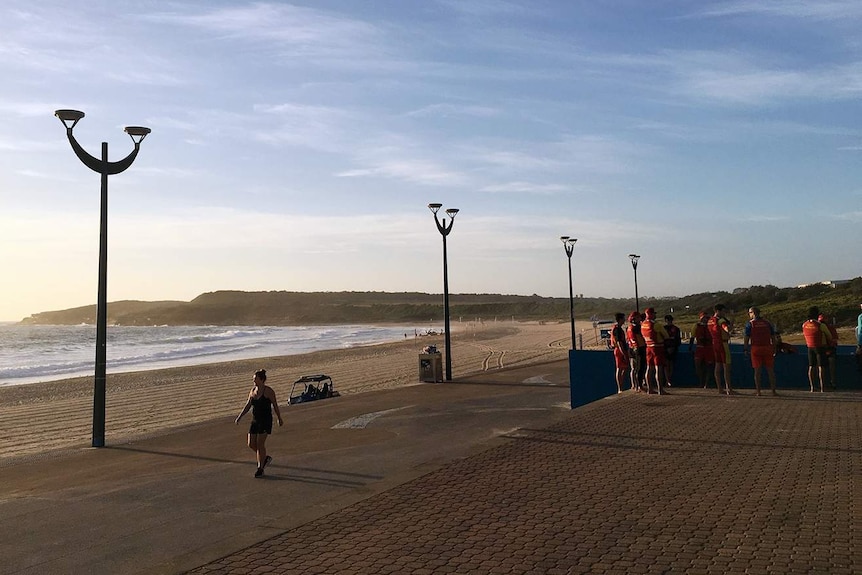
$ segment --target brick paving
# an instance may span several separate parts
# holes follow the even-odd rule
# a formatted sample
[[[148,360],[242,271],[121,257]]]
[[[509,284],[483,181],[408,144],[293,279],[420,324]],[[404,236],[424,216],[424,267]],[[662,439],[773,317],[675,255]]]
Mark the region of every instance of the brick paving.
[[[862,396],[850,393],[814,394],[787,391],[777,398],[746,395],[727,397],[697,390],[677,390],[665,397],[624,394],[574,410],[566,420],[546,429],[522,430],[509,435],[505,444],[452,463],[415,480],[191,571],[195,574],[474,574],[685,573],[689,574],[862,573],[862,510],[856,496],[862,494]]]

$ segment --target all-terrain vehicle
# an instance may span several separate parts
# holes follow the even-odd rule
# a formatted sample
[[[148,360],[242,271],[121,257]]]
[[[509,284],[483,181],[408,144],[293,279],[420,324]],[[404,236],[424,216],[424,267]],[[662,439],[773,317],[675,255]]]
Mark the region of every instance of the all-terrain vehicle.
[[[334,385],[330,376],[322,374],[315,375],[305,375],[295,381],[290,392],[289,405],[340,396],[339,392],[334,390]],[[301,386],[299,391],[297,391],[297,386]]]

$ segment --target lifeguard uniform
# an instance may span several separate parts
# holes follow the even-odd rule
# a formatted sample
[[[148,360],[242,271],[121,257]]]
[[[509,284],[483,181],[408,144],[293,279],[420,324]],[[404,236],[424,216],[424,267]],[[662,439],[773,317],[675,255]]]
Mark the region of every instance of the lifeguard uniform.
[[[708,319],[707,326],[712,340],[712,344],[715,358],[715,363],[729,365],[731,361],[729,346],[729,340],[730,336],[729,331],[730,328],[729,323],[725,318],[715,315]]]
[[[617,369],[627,369],[629,366],[629,362],[628,345],[626,341],[626,333],[620,325],[615,325],[611,331],[611,337],[610,339],[615,361],[615,365]]]
[[[706,321],[698,321],[692,330],[693,336],[696,346],[694,355],[694,359],[702,362],[706,364],[715,364],[715,356],[712,343],[712,338]]]
[[[809,319],[803,324],[802,328],[808,350],[809,367],[821,366],[823,355],[827,348],[831,343],[831,333],[826,325],[816,320]]]
[[[770,368],[774,367],[774,355],[776,351],[773,344],[775,332],[774,326],[767,320],[760,318],[756,318],[746,323],[744,332],[750,343],[750,355],[752,367],[756,369],[763,367]]]
[[[664,341],[668,339],[668,334],[663,325],[656,325],[653,319],[648,317],[641,323],[641,332],[646,344],[646,353],[647,365],[652,366],[664,366],[666,363],[666,356],[665,352]]]

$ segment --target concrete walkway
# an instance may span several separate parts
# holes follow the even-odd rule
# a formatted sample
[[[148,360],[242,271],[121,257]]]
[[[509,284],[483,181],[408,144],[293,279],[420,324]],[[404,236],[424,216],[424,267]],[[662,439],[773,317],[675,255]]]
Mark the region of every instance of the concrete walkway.
[[[270,440],[275,462],[267,478],[255,481],[237,429],[224,423],[135,444],[0,468],[0,553],[5,573],[147,573],[244,574],[248,573],[405,574],[460,573],[566,574],[579,573],[862,573],[862,396],[851,393],[784,392],[778,398],[673,389],[668,397],[626,393],[571,411],[564,408],[568,395],[566,362],[489,373],[452,384],[427,385],[342,398],[292,412],[289,434],[276,433]],[[94,528],[101,520],[112,528]]]

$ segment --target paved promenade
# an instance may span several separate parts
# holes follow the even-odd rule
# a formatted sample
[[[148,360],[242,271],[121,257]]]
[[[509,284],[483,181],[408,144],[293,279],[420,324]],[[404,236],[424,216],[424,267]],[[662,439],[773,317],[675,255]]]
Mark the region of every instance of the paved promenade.
[[[452,384],[432,384],[323,402],[293,413],[289,436],[277,430],[270,443],[276,459],[266,478],[256,481],[235,426],[220,423],[188,433],[51,460],[0,467],[0,553],[5,559],[0,571],[18,574],[72,573],[313,574],[411,574],[740,573],[862,573],[862,395],[851,393],[784,392],[778,397],[755,397],[751,391],[727,398],[712,391],[673,389],[670,396],[623,393],[572,411],[563,408],[569,391],[559,383],[567,377],[565,361],[552,364],[489,373]]]
[[[281,573],[311,574],[452,573],[572,574],[577,573],[670,573],[705,574],[810,573],[849,574],[862,572],[862,422],[862,396],[789,392],[778,397],[726,396],[695,390],[676,390],[667,397],[624,394],[576,410],[562,421],[543,429],[520,429],[507,435],[507,443],[452,463],[398,487],[271,538],[192,571],[198,574]]]

